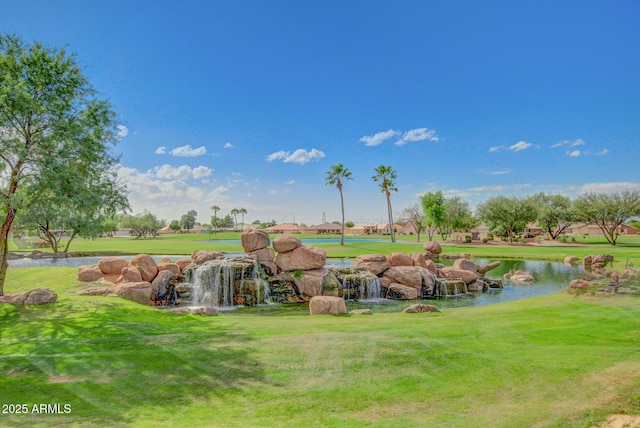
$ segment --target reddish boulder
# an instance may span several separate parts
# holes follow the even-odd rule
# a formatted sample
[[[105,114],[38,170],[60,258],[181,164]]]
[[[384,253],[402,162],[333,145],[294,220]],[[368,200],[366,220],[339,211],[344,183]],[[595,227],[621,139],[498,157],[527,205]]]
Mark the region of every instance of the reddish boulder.
[[[102,273],[109,275],[119,275],[124,267],[129,266],[129,262],[123,258],[115,257],[106,257],[99,261],[98,267]]]
[[[294,236],[284,234],[286,235],[281,235],[273,239],[273,248],[277,253],[283,252],[287,252],[292,251],[303,245],[300,239]]]
[[[315,296],[310,300],[309,305],[310,315],[338,315],[347,312],[346,305],[344,299],[340,297],[328,296]]]
[[[413,259],[408,255],[404,253],[396,252],[391,252],[386,257],[391,267],[402,266],[413,266]]]
[[[93,282],[104,278],[103,272],[95,265],[85,265],[78,268],[77,279],[83,282]]]
[[[262,230],[247,229],[242,232],[241,237],[241,241],[244,251],[248,253],[259,249],[269,247],[271,243],[268,233]]]
[[[363,268],[375,274],[375,275],[379,275],[391,267],[385,255],[379,254],[374,254],[372,255],[362,255],[357,257],[352,261],[351,266],[353,268]]]
[[[143,281],[149,282],[153,280],[158,273],[158,269],[156,264],[152,257],[148,255],[144,254],[139,254],[134,257],[131,262],[130,265],[136,268],[140,271]]]

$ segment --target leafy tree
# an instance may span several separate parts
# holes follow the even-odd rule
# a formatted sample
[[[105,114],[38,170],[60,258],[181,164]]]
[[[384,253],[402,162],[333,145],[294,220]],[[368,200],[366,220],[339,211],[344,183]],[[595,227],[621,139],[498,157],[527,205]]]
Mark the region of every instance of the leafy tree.
[[[396,243],[395,232],[390,195],[392,191],[398,192],[395,186],[395,181],[397,178],[397,173],[389,166],[381,165],[375,169],[376,174],[371,178],[376,182],[380,182],[380,187],[382,191],[386,196],[389,222],[391,237],[391,242]]]
[[[232,227],[238,224],[237,220],[237,216],[240,212],[240,210],[236,208],[234,208],[230,210],[230,215],[232,215],[234,219]]]
[[[445,212],[443,221],[439,228],[440,233],[443,240],[446,240],[451,233],[455,231],[461,231],[468,230],[476,226],[478,222],[473,216],[466,202],[462,201],[460,197],[453,197],[451,198],[446,198],[444,210]]]
[[[195,223],[197,216],[197,212],[194,210],[189,210],[186,214],[182,215],[180,221],[180,225],[183,229],[187,231],[187,233],[192,229],[195,224]]]
[[[350,228],[354,227],[354,225],[355,225],[353,221],[346,221],[344,224],[344,226]]]
[[[425,230],[425,217],[421,208],[418,204],[415,204],[405,209],[405,213],[409,219],[412,223],[416,232],[417,238],[417,242],[420,242],[420,237],[421,233]]]
[[[345,226],[344,219],[344,209],[343,186],[342,180],[352,180],[351,176],[351,172],[341,163],[331,167],[331,170],[326,172],[325,185],[335,185],[338,190],[340,194],[341,210],[341,238],[340,245],[344,247],[344,230]]]
[[[574,220],[574,214],[571,199],[565,196],[540,193],[531,197],[531,201],[537,208],[537,224],[554,240],[568,228]]]
[[[526,227],[528,223],[536,220],[537,216],[536,208],[529,198],[498,196],[491,198],[477,207],[477,213],[479,218],[485,222],[492,233],[502,236],[506,234],[509,238],[512,243],[514,235],[521,233]]]
[[[155,238],[158,236],[158,230],[162,228],[166,224],[165,220],[160,220],[153,214],[146,210],[144,212],[136,215],[125,215],[121,221],[121,227],[129,229],[131,234],[136,236],[136,239],[143,238],[149,235]]]
[[[7,270],[8,238],[17,215],[54,191],[71,198],[75,189],[103,184],[109,181],[115,183],[113,168],[118,164],[118,158],[112,151],[112,144],[117,141],[116,117],[108,101],[97,98],[89,82],[78,65],[73,54],[69,54],[63,49],[45,47],[40,43],[26,44],[16,36],[0,35],[0,295],[3,294]],[[78,210],[67,208],[71,213]]]
[[[247,210],[244,208],[240,208],[239,210],[238,208],[238,213],[242,216],[241,219],[241,223],[244,228],[244,217],[247,213]]]
[[[233,228],[235,224],[233,219],[230,214],[226,214],[224,218],[219,219],[219,227],[224,228]]]
[[[441,191],[429,192],[421,196],[421,202],[424,214],[424,222],[429,241],[431,241],[435,235],[438,229],[443,227],[445,220],[445,199]]]
[[[214,213],[213,217],[212,218],[211,223],[214,228],[213,227],[213,232],[215,233],[217,225],[217,212],[220,211],[220,207],[216,205],[213,205],[211,208]]]
[[[177,220],[172,220],[170,224],[169,225],[169,229],[176,232],[180,232],[182,228],[181,227],[180,222]]]
[[[588,192],[577,199],[574,203],[574,207],[576,220],[584,222],[588,224],[596,224],[602,231],[608,242],[612,245],[616,245],[617,235],[617,228],[630,218],[635,217],[640,215],[640,191],[634,190],[624,190],[624,191],[608,194],[604,193]]]
[[[264,229],[265,228],[271,227],[276,225],[277,224],[276,220],[272,219],[271,221],[267,221],[267,222],[260,223],[260,227]]]

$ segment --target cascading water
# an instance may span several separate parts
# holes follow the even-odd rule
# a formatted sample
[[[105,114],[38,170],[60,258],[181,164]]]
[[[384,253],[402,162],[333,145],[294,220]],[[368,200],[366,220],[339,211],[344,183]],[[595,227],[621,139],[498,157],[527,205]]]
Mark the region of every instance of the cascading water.
[[[371,272],[351,269],[343,269],[339,271],[338,276],[342,283],[346,300],[363,299],[383,299],[381,283],[379,278]]]
[[[269,298],[269,287],[267,282],[261,278],[259,265],[254,259],[246,257],[225,257],[208,261],[197,267],[190,269],[186,280],[192,284],[191,299],[191,306],[198,306],[231,307],[235,305],[254,305],[267,302]]]

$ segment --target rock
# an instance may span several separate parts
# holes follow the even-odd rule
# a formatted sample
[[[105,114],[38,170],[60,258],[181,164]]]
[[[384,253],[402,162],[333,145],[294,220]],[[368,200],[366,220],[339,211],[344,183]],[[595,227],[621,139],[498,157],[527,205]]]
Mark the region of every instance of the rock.
[[[74,294],[78,295],[101,296],[106,296],[110,294],[114,291],[114,287],[91,287],[81,290],[78,291]]]
[[[174,263],[170,258],[165,256],[166,257],[161,257],[158,262],[158,266],[160,264],[165,264]]]
[[[24,293],[8,294],[9,295],[0,296],[0,303],[8,303],[18,305],[38,305],[55,303],[57,300],[57,294],[52,290],[44,288],[38,288],[36,289],[30,290]]]
[[[396,283],[391,283],[388,289],[387,294],[387,298],[398,300],[413,300],[417,299],[419,294],[419,290],[415,288]]]
[[[476,270],[479,274],[483,275],[492,270],[500,266],[501,262],[499,261],[495,261],[483,266],[479,265],[476,265]]]
[[[354,309],[349,312],[350,315],[372,315],[372,313],[370,309]]]
[[[164,262],[166,263],[161,263],[157,264],[159,273],[163,271],[167,270],[173,273],[175,277],[181,274],[181,269],[177,263],[169,262]]]
[[[157,266],[155,262],[151,256],[144,254],[138,254],[131,261],[130,265],[136,268],[140,271],[143,281],[150,282],[154,279],[158,272]]]
[[[143,282],[142,276],[139,270],[132,266],[128,266],[123,268],[120,275],[115,283],[132,282]]]
[[[568,256],[564,258],[564,264],[571,265],[577,264],[577,263],[579,259],[577,256]]]
[[[511,282],[522,283],[526,283],[533,282],[535,278],[531,275],[527,273],[522,273],[520,274],[514,274],[509,278]]]
[[[288,272],[284,273],[282,277],[287,280],[295,283],[300,295],[305,301],[309,301],[314,296],[324,295],[338,297],[342,296],[342,287],[340,282],[333,272],[324,267],[317,269],[304,271],[299,274]]]
[[[325,314],[338,315],[347,312],[346,305],[344,299],[340,297],[328,296],[314,296],[309,302],[310,315],[327,315]]]
[[[568,287],[569,289],[574,288],[585,288],[589,287],[593,285],[590,281],[583,279],[574,279],[569,283]]]
[[[434,241],[427,241],[423,246],[424,250],[428,253],[426,254],[435,255],[439,255],[442,251],[442,249],[439,243]]]
[[[357,257],[352,261],[351,266],[353,268],[363,268],[377,275],[381,274],[386,270],[391,267],[385,255],[379,254],[375,254],[373,255],[362,255]]]
[[[291,251],[278,253],[275,260],[276,265],[283,271],[288,272],[299,270],[311,270],[324,267],[326,263],[326,254],[324,250],[306,245],[303,245]]]
[[[461,269],[457,269],[453,267],[445,267],[440,270],[443,277],[447,278],[452,279],[458,278],[462,280],[467,284],[477,280],[479,276],[475,273],[467,270]]]
[[[203,250],[195,250],[192,254],[192,262],[199,265],[204,263],[207,261],[216,259],[225,256],[222,252]]]
[[[182,308],[177,308],[171,309],[171,312],[175,314],[188,314],[206,316],[217,316],[219,312],[217,308],[210,306],[206,306],[202,307]]]
[[[386,289],[387,289],[390,287],[391,283],[390,279],[385,277],[380,277],[379,279],[381,288]]]
[[[417,267],[409,266],[400,266],[396,267],[392,267],[388,269],[383,273],[383,277],[387,278],[393,283],[398,283],[415,289],[420,290],[422,286],[422,274]]]
[[[413,260],[413,265],[416,266],[420,267],[427,268],[427,266],[426,259],[423,253],[412,253],[411,256],[412,262]],[[432,264],[434,262],[430,260],[429,260]]]
[[[402,266],[413,266],[413,259],[408,255],[404,253],[396,252],[391,252],[386,257],[391,267]]]
[[[241,237],[241,241],[244,251],[247,253],[260,249],[265,248],[270,246],[271,242],[270,238],[268,233],[262,230],[247,229],[242,232]]]
[[[302,244],[301,240],[293,235],[281,235],[273,239],[273,248],[277,253],[283,252],[287,252],[292,251],[301,246]]]
[[[586,267],[590,266],[591,267],[603,267],[606,263],[614,260],[614,256],[606,254],[602,254],[600,255],[588,255],[583,258],[583,265]]]
[[[434,274],[437,274],[437,268],[438,270],[436,263],[435,263],[431,260],[425,260],[425,267]]]
[[[152,293],[154,290],[151,283],[147,282],[137,282],[135,283],[122,283],[117,285],[115,289],[115,294],[119,297],[142,304],[149,305],[154,305],[150,300]]]
[[[174,273],[168,270],[164,270],[159,272],[152,282],[152,289],[158,290],[158,294],[163,295],[168,286],[171,284],[174,278]]]
[[[415,313],[436,312],[440,312],[436,306],[435,305],[415,304],[410,305],[410,306],[403,310],[404,313]]]
[[[453,264],[453,268],[458,269],[466,270],[477,274],[476,264],[473,262],[465,258],[460,258],[455,260]]]
[[[181,258],[175,262],[180,268],[181,272],[185,270],[186,267],[193,263],[192,259],[190,258]]]
[[[95,265],[85,265],[79,267],[77,277],[78,280],[84,282],[93,282],[104,278],[104,275],[100,269]]]
[[[251,252],[246,254],[260,263],[269,262],[273,262],[275,257],[274,249],[270,248],[263,248]],[[274,242],[275,244],[275,239]]]
[[[129,265],[128,261],[122,258],[116,257],[107,257],[100,260],[98,264],[98,267],[102,273],[109,275],[120,275],[122,270]]]

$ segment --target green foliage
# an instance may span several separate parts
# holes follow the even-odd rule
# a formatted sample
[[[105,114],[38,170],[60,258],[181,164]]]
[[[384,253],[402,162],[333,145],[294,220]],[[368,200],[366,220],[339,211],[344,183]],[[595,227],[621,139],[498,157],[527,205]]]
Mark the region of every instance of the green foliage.
[[[158,230],[165,226],[165,220],[160,220],[153,214],[146,210],[144,212],[136,215],[128,215],[123,217],[120,224],[121,228],[130,229],[132,235],[136,237],[136,239],[149,236],[156,237],[158,236]]]
[[[382,192],[385,194],[387,202],[389,225],[391,229],[391,242],[395,243],[396,242],[392,208],[390,195],[392,191],[397,193],[397,189],[395,186],[395,181],[397,178],[397,174],[391,166],[380,165],[380,166],[374,169],[376,173],[372,178],[373,181],[378,182]]]
[[[351,228],[354,227],[355,223],[352,221],[346,221],[345,223],[345,227]]]
[[[414,204],[404,210],[405,215],[409,218],[416,232],[418,242],[420,241],[420,237],[421,233],[425,230],[425,217],[421,208],[418,204]]]
[[[472,237],[468,235],[465,236],[465,241],[463,242],[467,243],[471,243],[472,241]]]
[[[531,201],[537,209],[537,224],[554,240],[568,228],[575,218],[571,198],[561,195],[556,195],[539,193],[531,197]]]
[[[189,210],[186,214],[182,215],[182,216],[179,223],[180,223],[181,228],[187,231],[188,232],[192,229],[195,224],[195,223],[197,216],[197,212],[194,210]]]
[[[445,199],[441,191],[429,192],[421,196],[420,199],[424,215],[424,222],[428,236],[429,241],[431,241],[439,228],[443,227],[445,222],[446,216]]]
[[[602,231],[606,239],[611,245],[615,245],[618,238],[617,229],[618,227],[632,217],[640,216],[640,191],[634,190],[625,190],[623,191],[609,194],[605,193],[588,192],[581,196],[575,201],[574,206],[576,219],[590,224],[596,224]]]
[[[351,173],[342,163],[331,166],[331,170],[326,172],[325,185],[335,185],[338,190],[340,194],[341,210],[341,224],[343,225],[341,231],[341,240],[340,245],[344,245],[344,228],[345,224],[344,217],[344,213],[343,180],[352,180]]]
[[[514,236],[521,233],[526,227],[528,223],[536,220],[537,216],[536,208],[530,199],[526,198],[516,197],[497,196],[491,198],[477,207],[477,214],[480,219],[485,222],[492,233],[499,235],[504,235],[508,236],[510,242],[513,242]]]

